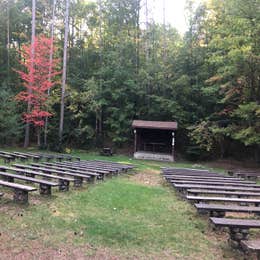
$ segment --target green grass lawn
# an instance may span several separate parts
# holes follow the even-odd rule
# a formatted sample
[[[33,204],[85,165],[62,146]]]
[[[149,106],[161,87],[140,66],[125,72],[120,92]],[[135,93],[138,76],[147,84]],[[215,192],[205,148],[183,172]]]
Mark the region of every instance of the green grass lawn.
[[[120,176],[92,185],[85,185],[79,190],[73,189],[66,193],[55,192],[51,198],[43,198],[35,193],[30,197],[31,201],[30,206],[19,206],[2,197],[0,209],[0,227],[1,238],[5,238],[0,246],[0,260],[4,256],[13,257],[13,254],[20,254],[28,251],[32,253],[35,258],[42,257],[43,252],[50,250],[59,250],[59,248],[67,248],[65,259],[77,258],[78,254],[72,250],[78,247],[83,258],[105,259],[99,255],[104,251],[107,259],[222,259],[222,242],[218,241],[208,227],[207,219],[199,217],[191,205],[177,196],[172,188],[166,185],[159,174],[159,168],[170,164],[133,160],[125,156],[101,157],[91,154],[75,153],[83,159],[105,159],[127,163],[135,163],[137,175],[133,176]],[[138,174],[158,179],[158,183],[150,185],[135,180]],[[187,167],[193,164],[173,164]],[[9,254],[3,255],[7,247]]]

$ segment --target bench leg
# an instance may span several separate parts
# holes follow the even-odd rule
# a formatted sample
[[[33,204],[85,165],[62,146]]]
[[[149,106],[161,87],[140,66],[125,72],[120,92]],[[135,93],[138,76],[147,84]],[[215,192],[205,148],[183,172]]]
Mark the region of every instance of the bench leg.
[[[230,246],[235,249],[240,249],[241,247],[241,240],[248,240],[249,238],[249,229],[243,228],[229,227],[229,236],[230,234],[229,242]]]
[[[83,182],[83,178],[81,177],[74,177],[74,187],[82,187]]]
[[[14,183],[12,182],[14,182],[14,178],[12,177],[6,176],[1,177],[6,181]]]
[[[51,186],[50,185],[40,184],[40,194],[43,195],[51,195]]]
[[[28,202],[28,192],[23,190],[17,189],[15,189],[14,192],[13,198],[14,202],[25,204],[29,203]]]
[[[96,177],[92,175],[91,174],[90,178],[87,179],[88,184],[89,183],[93,183],[91,184],[95,183]]]
[[[59,180],[59,191],[69,191],[69,181],[63,180]]]
[[[225,217],[225,211],[210,211],[210,216],[213,217],[217,217],[221,218]]]

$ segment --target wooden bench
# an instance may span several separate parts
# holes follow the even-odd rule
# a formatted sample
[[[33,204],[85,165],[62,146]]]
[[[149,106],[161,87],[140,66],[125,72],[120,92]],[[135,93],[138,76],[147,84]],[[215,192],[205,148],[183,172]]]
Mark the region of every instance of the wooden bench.
[[[239,180],[239,181],[243,180],[243,179],[235,177],[219,176],[206,176],[184,175],[164,175],[165,178],[170,180],[171,179],[181,179],[186,180],[184,179],[191,180],[189,179],[198,180],[202,179],[205,180]]]
[[[176,184],[172,183],[173,186],[179,191],[183,192],[187,190],[188,189],[205,189],[214,190],[239,191],[260,192],[260,189],[258,188],[249,187],[233,186],[217,186],[211,185],[193,184]]]
[[[256,184],[256,182],[254,181],[246,181],[238,179],[212,179],[196,178],[192,178],[192,177],[188,179],[187,178],[177,177],[173,177],[168,179],[170,180],[168,181],[173,182],[180,181],[184,183],[194,182],[203,183],[224,183],[230,183],[237,184],[235,183],[241,184],[239,183],[250,184]]]
[[[100,173],[105,174],[110,174],[117,173],[117,171],[115,170],[109,169],[105,169],[102,167],[95,166],[91,165],[78,163],[74,164],[75,163],[61,162],[63,163],[58,163],[57,165],[65,167],[74,168],[72,169],[86,170]]]
[[[34,172],[37,171],[38,176],[40,171],[44,173],[39,175],[52,178],[58,178],[61,180],[73,181],[75,187],[81,187],[83,183],[83,179],[87,179],[89,181],[91,178],[91,176],[83,174],[73,173],[67,171],[57,170],[51,168],[45,167],[38,167],[29,165],[13,164],[13,166],[17,167],[17,168],[29,170]],[[68,176],[73,177],[73,180],[72,178],[64,177],[65,175]],[[52,174],[52,173],[57,174],[57,176],[53,175]]]
[[[8,182],[6,181],[0,180],[0,186],[12,189],[14,192],[13,198],[15,202],[22,203],[28,203],[28,193],[34,191],[38,190],[37,189],[33,187],[20,184]]]
[[[260,185],[256,184],[249,184],[241,182],[217,181],[195,181],[171,180],[171,183],[178,184],[197,184],[208,185],[225,186],[235,186],[244,187],[259,188],[260,190]]]
[[[112,149],[108,147],[104,147],[100,153],[100,155],[107,156],[112,156],[113,154]]]
[[[231,196],[237,196],[238,198],[241,197],[260,197],[260,190],[258,194],[258,192],[252,192],[234,191],[213,190],[201,189],[189,189],[187,190],[188,194],[198,195],[199,194],[209,194],[214,195]]]
[[[57,176],[49,174],[42,173],[37,171],[34,171],[26,169],[13,167],[0,166],[0,170],[4,172],[9,171],[14,171],[15,173],[24,175],[28,177],[35,178],[35,176],[37,176],[42,177],[48,179],[55,179],[59,181],[59,190],[62,191],[68,191],[69,189],[69,185],[70,181],[73,181],[73,179],[62,176]]]
[[[260,240],[258,239],[254,239],[256,240],[243,240],[241,241],[241,245],[245,252],[248,254],[248,252],[251,252],[256,253],[257,260],[260,260]],[[247,256],[249,257],[245,259],[253,259],[253,257],[249,256]]]
[[[60,166],[61,167],[57,166],[49,165],[49,163],[43,164],[38,164],[32,163],[31,165],[34,167],[50,169],[49,170],[64,172],[62,173],[66,174],[64,173],[69,173],[73,174],[78,175],[78,177],[82,176],[82,177],[87,179],[87,180],[91,182],[95,182],[96,178],[100,177],[100,174],[95,173],[91,172],[82,171]]]
[[[39,156],[29,153],[14,152],[14,154],[21,155],[25,156],[34,160],[35,161],[39,161],[40,160],[40,156]]]
[[[260,212],[260,207],[250,206],[244,206],[232,205],[216,204],[196,203],[194,205],[198,211],[200,213],[209,212],[211,217],[224,217],[226,212],[238,212],[259,214]]]
[[[0,158],[2,158],[3,159],[5,163],[10,163],[10,162],[15,160],[15,157],[13,156],[2,154],[0,154]]]
[[[253,228],[255,229],[259,229],[260,227],[260,220],[246,219],[239,219],[223,218],[219,218],[211,217],[210,219],[211,223],[215,225],[217,227],[227,227],[229,230],[229,234],[230,238],[229,241],[230,245],[234,248],[241,248],[241,241],[244,240],[248,240],[249,238],[249,229]]]
[[[120,163],[108,161],[96,160],[93,161],[96,162],[100,163],[104,165],[107,164],[117,166],[121,168],[123,168],[127,170],[129,169],[133,169],[135,166],[131,164]]]
[[[259,206],[260,204],[260,199],[244,198],[230,198],[222,197],[198,196],[192,196],[188,195],[187,194],[186,199],[190,201],[195,201],[196,203],[208,201],[228,202],[233,203],[248,203],[256,205],[254,206]]]
[[[242,177],[246,179],[251,179],[256,180],[260,177],[260,173],[256,172],[238,172],[233,174],[238,177]]]
[[[33,183],[39,184],[40,190],[40,194],[43,195],[51,195],[51,188],[54,187],[58,186],[59,184],[55,182],[51,182],[46,180],[38,179],[21,175],[17,174],[10,173],[4,172],[0,172],[0,176],[5,180],[3,181],[14,182],[14,179],[16,179],[28,182]]]
[[[77,167],[68,166],[60,164],[50,163],[45,163],[41,164],[30,164],[34,166],[40,166],[38,167],[44,166],[42,167],[47,166],[50,168],[56,169],[58,170],[67,171],[75,173],[83,174],[87,175],[92,176],[93,179],[97,178],[100,179],[104,179],[105,175],[109,174],[108,173],[107,171],[102,171],[102,172],[94,170],[85,169],[81,169]]]
[[[170,173],[167,172],[162,174],[164,176],[176,175],[183,176],[195,176],[210,177],[218,177],[222,176],[223,177],[231,177],[233,176],[221,175],[217,173],[212,173],[206,172],[208,173],[202,173],[196,174],[192,172],[183,173],[179,172],[181,173],[176,172]]]
[[[76,169],[83,170],[92,171],[104,174],[111,177],[114,175],[118,175],[119,174],[119,170],[118,169],[110,168],[101,167],[92,165],[77,165],[61,164],[67,167],[70,167]]]
[[[0,150],[0,154],[6,155],[9,156],[14,157],[15,160],[17,158],[23,161],[29,159],[25,156],[9,152],[1,151]]]

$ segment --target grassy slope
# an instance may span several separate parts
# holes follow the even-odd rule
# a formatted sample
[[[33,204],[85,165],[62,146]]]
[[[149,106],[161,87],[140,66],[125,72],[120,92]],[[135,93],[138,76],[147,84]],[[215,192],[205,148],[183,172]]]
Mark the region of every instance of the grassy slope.
[[[171,188],[163,185],[149,186],[134,182],[131,178],[121,176],[117,178],[79,190],[72,190],[67,193],[54,192],[54,198],[42,198],[36,195],[36,202],[33,201],[29,207],[20,207],[2,199],[0,213],[0,223],[6,223],[0,226],[0,234],[7,234],[8,238],[0,247],[0,252],[10,246],[9,250],[19,252],[25,248],[30,250],[30,243],[35,242],[45,248],[57,248],[65,243],[69,247],[81,247],[87,244],[97,248],[109,248],[112,254],[124,258],[135,256],[140,259],[149,256],[156,259],[161,256],[171,259],[175,258],[182,259],[222,259],[215,255],[216,239],[209,239],[207,222],[197,216],[191,205],[177,197]],[[168,164],[154,162],[136,161],[123,156],[116,156],[111,158],[103,157],[101,159],[110,159],[121,162],[131,162],[138,165],[137,172],[146,171],[150,169],[157,169]],[[94,159],[98,156],[88,154],[76,153],[83,159]],[[89,247],[83,248],[84,254],[89,255]],[[190,166],[186,164],[177,166]]]

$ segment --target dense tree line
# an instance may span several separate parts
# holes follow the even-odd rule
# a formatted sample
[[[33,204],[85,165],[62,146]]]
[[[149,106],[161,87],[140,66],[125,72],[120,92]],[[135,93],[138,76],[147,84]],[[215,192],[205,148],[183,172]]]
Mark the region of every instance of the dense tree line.
[[[259,159],[260,139],[260,0],[208,0],[195,9],[192,0],[187,0],[187,9],[188,29],[185,35],[180,35],[177,30],[169,25],[158,24],[151,20],[144,27],[141,23],[143,0],[101,0],[94,2],[71,0],[69,16],[68,59],[64,113],[63,146],[71,146],[84,148],[102,145],[106,141],[118,146],[131,144],[132,136],[130,125],[133,119],[161,120],[175,120],[180,124],[177,139],[178,150],[190,158],[226,157],[233,155],[241,156],[243,151],[247,151],[246,155]],[[32,1],[2,0],[0,4],[0,72],[1,85],[0,96],[0,142],[7,145],[22,141],[25,130],[20,116],[26,108],[15,102],[13,97],[21,91],[22,83],[14,69],[22,69],[19,62],[21,58],[20,52],[22,45],[30,42],[31,32],[31,15]],[[54,37],[61,61],[63,56],[65,0],[57,0],[55,6],[55,19],[52,19],[53,9],[53,1],[45,0],[37,0],[36,9],[36,35],[43,34],[51,36],[52,21],[54,25]],[[49,95],[48,108],[53,115],[48,122],[48,146],[53,149],[58,147],[61,89],[58,83]]]

